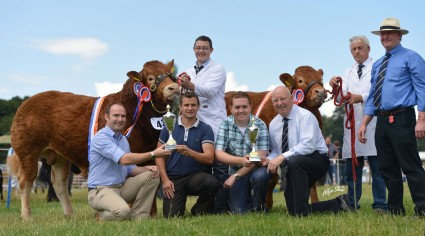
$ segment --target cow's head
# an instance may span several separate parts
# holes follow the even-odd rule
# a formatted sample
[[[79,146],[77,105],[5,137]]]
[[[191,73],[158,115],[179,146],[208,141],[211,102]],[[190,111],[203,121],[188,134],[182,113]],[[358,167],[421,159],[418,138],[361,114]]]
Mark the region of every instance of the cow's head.
[[[279,78],[285,85],[287,87],[292,91],[295,89],[299,89],[303,90],[304,94],[304,100],[301,105],[307,108],[319,108],[322,104],[327,96],[326,91],[323,86],[322,77],[323,77],[323,73],[322,69],[316,70],[309,66],[300,66],[295,70],[295,74],[292,76],[287,73],[281,74]]]
[[[150,61],[144,64],[142,71],[139,72],[131,71],[126,74],[135,81],[141,82],[144,86],[148,87],[151,93],[152,97],[151,103],[157,110],[164,111],[167,104],[173,105],[173,101],[179,94],[178,83],[177,85],[176,79],[173,74],[174,59],[168,63],[164,64],[158,61]]]

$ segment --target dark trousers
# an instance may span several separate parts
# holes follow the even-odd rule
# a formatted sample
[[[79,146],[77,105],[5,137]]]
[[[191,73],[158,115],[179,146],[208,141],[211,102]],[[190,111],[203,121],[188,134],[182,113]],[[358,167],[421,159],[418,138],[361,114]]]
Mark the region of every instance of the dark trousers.
[[[228,173],[229,171],[229,166],[216,161],[214,161],[213,168],[213,174],[216,179],[217,179],[219,187],[216,195],[215,202],[215,213],[225,213],[230,212],[230,203],[229,196],[230,198],[230,193],[229,189],[225,189],[224,186],[224,182],[228,179],[229,175]]]
[[[390,124],[388,116],[378,116],[375,137],[375,141],[378,157],[380,170],[388,190],[388,208],[394,212],[404,212],[403,201],[403,190],[402,171],[406,176],[412,199],[416,207],[425,207],[425,173],[418,152],[414,129],[416,125],[416,118],[414,109],[407,109],[394,115],[394,122]]]
[[[341,210],[340,206],[340,202],[336,199],[325,201],[323,201],[309,205],[308,200],[309,199],[310,187],[318,180],[322,178],[327,172],[329,168],[330,162],[325,153],[322,155],[316,151],[312,154],[307,156],[294,156],[287,160],[285,164],[288,168],[287,177],[287,186],[284,194],[288,211],[290,215],[299,216],[306,216],[311,213],[320,212],[337,212]]]
[[[173,199],[164,198],[163,203],[163,213],[164,217],[183,216],[185,212],[186,201],[189,194],[190,195],[199,196],[194,206],[192,207],[191,212],[194,215],[204,214],[208,213],[212,213],[214,199],[217,192],[218,186],[217,180],[210,174],[203,172],[199,172],[192,175],[178,176],[169,176],[170,180],[174,183],[175,190]]]

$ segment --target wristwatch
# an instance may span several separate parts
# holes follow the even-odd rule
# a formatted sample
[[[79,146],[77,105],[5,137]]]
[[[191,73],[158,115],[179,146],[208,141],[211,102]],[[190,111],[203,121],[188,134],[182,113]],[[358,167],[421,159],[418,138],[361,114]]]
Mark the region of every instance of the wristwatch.
[[[155,155],[153,151],[151,151],[150,154],[151,156],[151,160],[154,160],[156,156]]]
[[[235,176],[235,180],[239,180],[241,176],[239,174],[235,173],[234,176]]]

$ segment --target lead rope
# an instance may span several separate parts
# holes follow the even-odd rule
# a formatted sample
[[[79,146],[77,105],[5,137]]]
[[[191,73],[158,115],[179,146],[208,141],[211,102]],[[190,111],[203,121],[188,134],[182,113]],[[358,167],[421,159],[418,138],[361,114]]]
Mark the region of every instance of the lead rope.
[[[354,201],[355,209],[357,209],[356,186],[357,179],[356,172],[355,168],[359,165],[355,149],[355,122],[353,104],[348,104],[348,100],[351,98],[351,94],[349,91],[345,97],[342,91],[342,81],[341,77],[337,77],[337,81],[338,85],[332,87],[332,91],[325,90],[332,95],[330,99],[334,99],[334,106],[341,106],[345,101],[344,107],[347,118],[345,124],[345,129],[350,129],[351,133],[351,149],[352,169],[354,185]],[[340,94],[341,98],[338,103],[337,99]]]

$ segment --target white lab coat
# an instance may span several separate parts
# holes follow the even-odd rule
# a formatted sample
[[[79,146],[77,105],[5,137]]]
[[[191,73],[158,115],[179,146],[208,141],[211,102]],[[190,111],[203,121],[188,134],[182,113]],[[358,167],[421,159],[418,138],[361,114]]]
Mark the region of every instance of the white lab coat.
[[[347,69],[342,77],[342,88],[344,96],[349,92],[353,94],[360,94],[363,99],[363,103],[357,103],[353,105],[354,109],[355,127],[356,134],[355,137],[355,144],[356,156],[376,156],[377,154],[374,135],[375,135],[376,123],[376,117],[373,118],[368,125],[366,135],[367,142],[363,144],[359,142],[357,135],[361,125],[364,113],[364,105],[368,97],[371,86],[370,79],[371,81],[371,71],[373,62],[371,58],[369,58],[362,64],[364,65],[361,78],[359,80],[357,72],[358,68],[358,63],[356,63],[351,67]],[[346,115],[344,115],[344,135],[343,140],[342,159],[351,158],[351,130],[345,128]]]
[[[190,76],[191,80],[195,85],[195,93],[199,96],[200,102],[200,109],[197,114],[198,118],[212,127],[216,139],[219,128],[223,120],[227,117],[225,99],[225,92],[226,74],[223,66],[216,64],[211,58],[201,71],[197,75],[193,66],[185,72]]]

